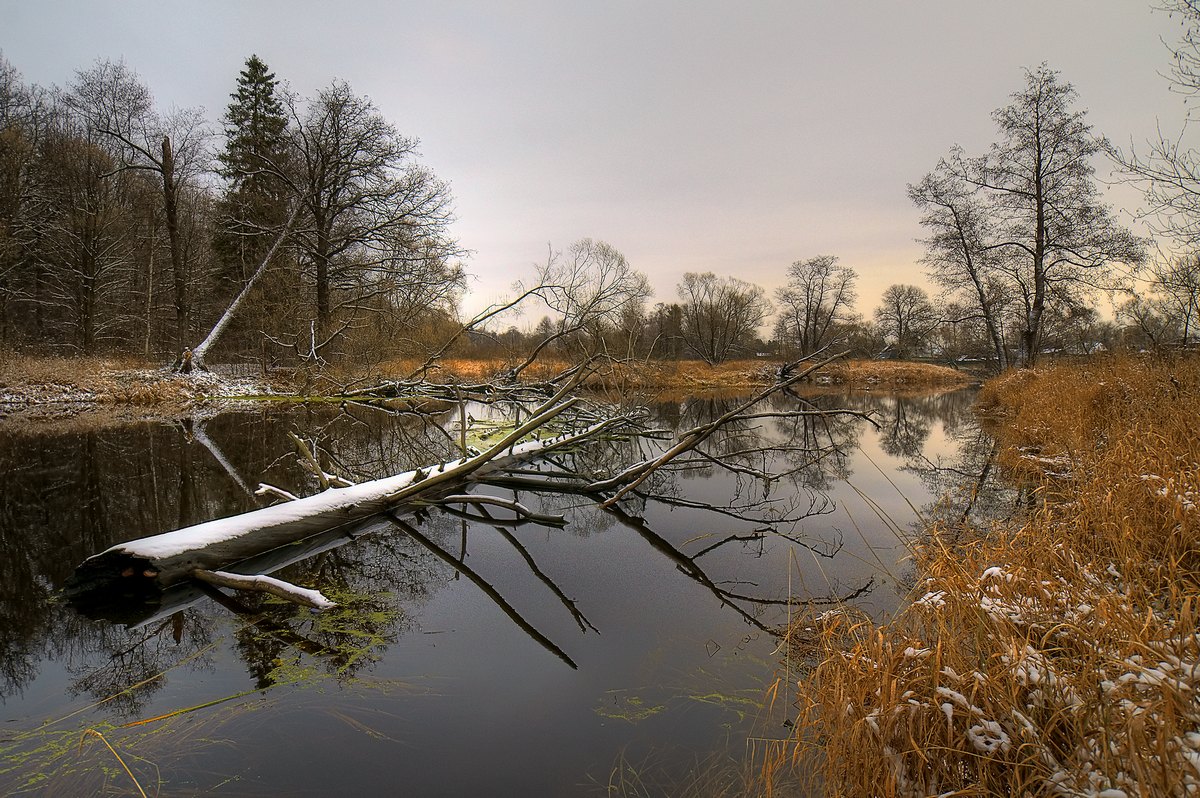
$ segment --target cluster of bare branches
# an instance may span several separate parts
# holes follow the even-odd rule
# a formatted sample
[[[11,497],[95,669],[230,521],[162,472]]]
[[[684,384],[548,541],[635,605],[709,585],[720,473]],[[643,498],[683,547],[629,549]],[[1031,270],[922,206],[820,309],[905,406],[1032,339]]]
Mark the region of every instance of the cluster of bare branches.
[[[928,230],[926,263],[931,277],[985,326],[997,364],[1033,364],[1042,350],[1053,316],[1071,316],[1096,289],[1114,287],[1122,266],[1135,267],[1144,262],[1144,243],[1117,222],[1100,197],[1092,158],[1106,149],[1107,142],[1091,130],[1084,111],[1074,108],[1078,93],[1045,64],[1026,73],[1025,87],[992,114],[1001,137],[984,156],[970,156],[957,147],[908,192],[911,199],[923,212],[922,225]]]

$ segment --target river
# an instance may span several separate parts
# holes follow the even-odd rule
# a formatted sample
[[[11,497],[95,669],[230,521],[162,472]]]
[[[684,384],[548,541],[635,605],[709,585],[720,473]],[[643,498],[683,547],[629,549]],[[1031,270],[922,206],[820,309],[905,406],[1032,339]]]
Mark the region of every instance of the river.
[[[306,795],[641,795],[699,793],[756,771],[788,746],[798,674],[777,634],[803,605],[845,598],[877,619],[892,611],[908,589],[907,544],[929,517],[960,510],[937,504],[940,496],[986,469],[987,444],[973,423],[968,391],[906,396],[862,392],[808,397],[815,406],[869,411],[878,427],[859,417],[767,420],[726,432],[707,452],[655,477],[616,511],[602,510],[584,496],[520,493],[522,504],[566,516],[567,526],[505,525],[429,507],[415,521],[421,540],[387,524],[353,540],[343,538],[275,575],[323,591],[340,606],[322,614],[255,593],[218,600],[200,594],[175,606],[138,606],[119,623],[63,600],[60,588],[83,559],[116,543],[264,506],[270,501],[252,492],[263,481],[302,495],[320,489],[298,462],[289,432],[311,442],[331,469],[353,480],[376,478],[424,464],[446,446],[455,411],[425,417],[366,405],[266,405],[183,419],[104,423],[82,417],[39,423],[0,423],[0,792],[56,795],[125,794]],[[683,429],[717,416],[732,400],[712,398],[663,403],[652,408],[655,425]],[[605,447],[576,458],[629,456]]]

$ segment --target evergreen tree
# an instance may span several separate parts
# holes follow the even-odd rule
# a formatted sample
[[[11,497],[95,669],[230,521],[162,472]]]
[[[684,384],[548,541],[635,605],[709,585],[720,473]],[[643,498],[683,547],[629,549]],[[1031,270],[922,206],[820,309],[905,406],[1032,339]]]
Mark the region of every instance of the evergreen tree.
[[[237,294],[267,253],[287,215],[287,187],[283,177],[287,148],[285,139],[288,123],[279,95],[279,82],[258,55],[251,55],[239,75],[236,89],[224,116],[225,148],[218,155],[219,173],[228,183],[219,205],[219,221],[214,236],[214,248],[220,263],[216,288],[216,304],[219,308]],[[279,314],[274,302],[268,299],[258,305],[258,311],[242,320],[243,334],[235,333],[227,338],[236,348],[255,350],[258,331],[272,333]],[[288,276],[278,273],[268,283],[279,289]],[[275,290],[267,289],[267,297],[278,296]]]
[[[224,118],[226,147],[218,156],[221,176],[229,182],[221,206],[223,221],[218,243],[218,249],[227,268],[226,276],[239,282],[247,278],[269,246],[275,230],[286,217],[286,187],[280,175],[286,151],[284,137],[287,126],[287,119],[277,93],[278,81],[258,55],[252,55],[239,75],[238,84]]]

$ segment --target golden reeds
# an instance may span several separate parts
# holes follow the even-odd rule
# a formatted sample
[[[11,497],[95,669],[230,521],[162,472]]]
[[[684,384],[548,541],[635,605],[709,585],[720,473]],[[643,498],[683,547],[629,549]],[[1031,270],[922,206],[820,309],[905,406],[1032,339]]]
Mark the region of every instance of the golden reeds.
[[[969,535],[933,528],[916,548],[917,588],[906,608],[883,627],[843,613],[805,619],[793,627],[793,645],[814,663],[803,685],[797,758],[818,752],[826,791],[838,795],[1029,795],[1168,796],[1200,793],[1200,508],[1200,361],[1101,360],[1014,373],[985,385],[979,404],[993,418],[1010,478],[1036,481],[1035,501],[1019,522]]]
[[[926,363],[890,360],[847,360],[833,363],[818,374],[818,378],[823,377],[836,384],[844,384],[856,387],[907,388],[945,386],[960,386],[976,381],[971,375],[949,367]]]

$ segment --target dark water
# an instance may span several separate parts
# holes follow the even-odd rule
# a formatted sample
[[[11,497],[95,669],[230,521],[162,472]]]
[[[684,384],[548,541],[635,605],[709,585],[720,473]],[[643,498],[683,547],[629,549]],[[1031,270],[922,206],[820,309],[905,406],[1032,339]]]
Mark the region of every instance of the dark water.
[[[319,614],[252,593],[219,602],[202,596],[170,613],[147,607],[140,626],[90,620],[60,598],[59,589],[83,558],[119,542],[266,505],[251,491],[264,481],[303,495],[319,489],[297,461],[289,431],[316,443],[333,470],[355,480],[379,477],[434,461],[451,447],[452,412],[429,419],[363,407],[312,406],[238,411],[182,423],[0,425],[0,792],[58,795],[138,794],[122,760],[149,795],[553,795],[664,794],[754,761],[786,744],[796,678],[776,636],[798,603],[848,597],[877,617],[895,607],[906,577],[904,537],[919,527],[918,515],[953,517],[988,500],[970,489],[972,479],[989,470],[989,445],[970,420],[971,392],[902,398],[867,394],[816,397],[815,403],[873,412],[878,430],[862,419],[768,419],[724,433],[706,451],[648,482],[643,495],[609,512],[578,496],[520,494],[523,504],[567,516],[566,528],[494,525],[431,509],[415,524],[424,542],[392,527],[329,548],[275,575],[329,594],[340,608]],[[657,425],[687,428],[720,414],[731,402],[714,398],[656,407]],[[557,469],[633,458],[632,444],[609,444],[557,461]],[[937,496],[950,489],[955,501],[935,507]],[[511,499],[511,490],[479,488]],[[764,484],[764,470],[784,475]]]

